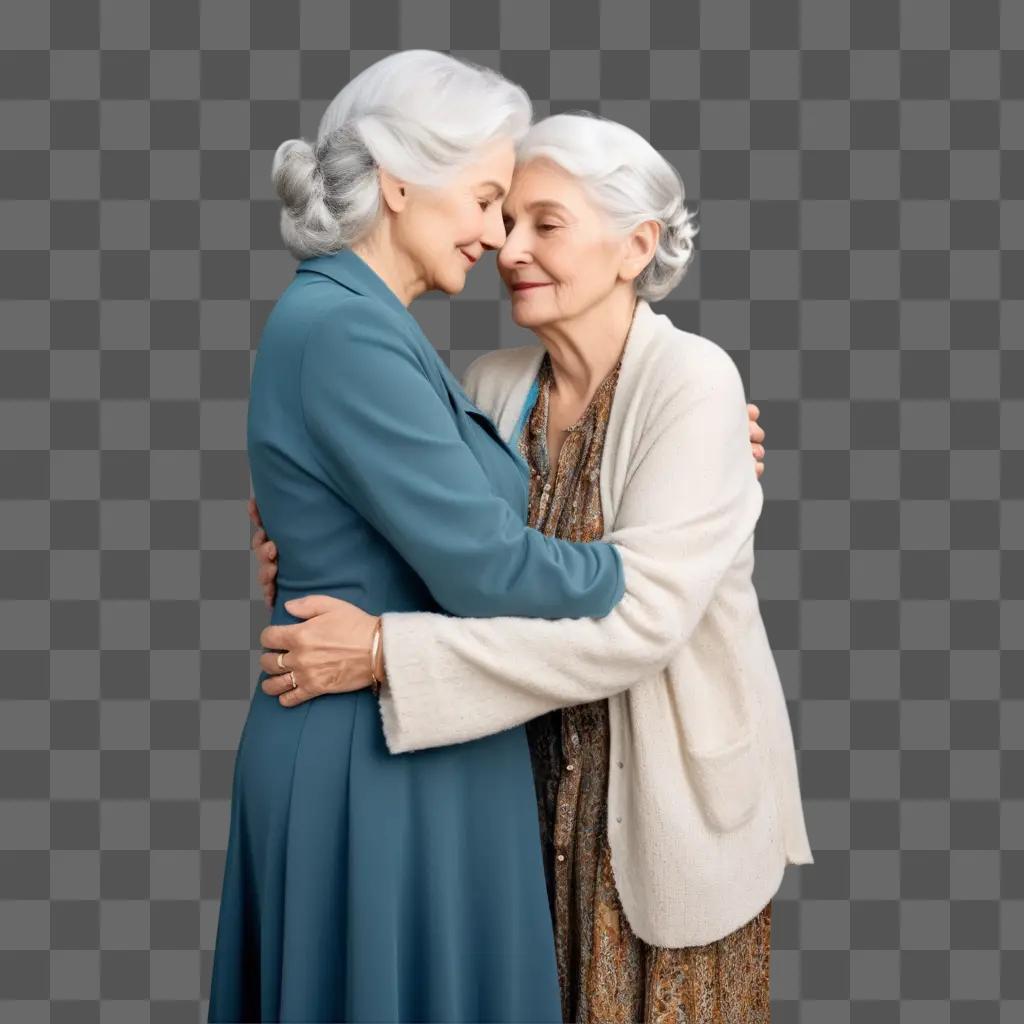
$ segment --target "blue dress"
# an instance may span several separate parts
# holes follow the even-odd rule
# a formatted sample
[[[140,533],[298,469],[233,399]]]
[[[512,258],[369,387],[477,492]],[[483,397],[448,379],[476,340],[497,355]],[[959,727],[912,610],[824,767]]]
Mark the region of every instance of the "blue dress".
[[[559,1022],[562,1016],[534,787],[525,726],[456,746],[390,756],[372,691],[328,694],[287,709],[256,685],[236,755],[228,842],[210,990],[209,1021],[398,1022]],[[350,251],[304,260],[268,318],[254,364],[248,422],[249,459],[254,491],[265,524],[279,551],[274,623],[293,623],[282,602],[312,592],[342,597],[370,612],[425,610],[465,616],[601,617],[610,611],[625,590],[621,559],[610,544],[558,541],[526,527],[528,471],[521,455],[504,442],[492,421],[473,404],[398,298],[365,262]]]

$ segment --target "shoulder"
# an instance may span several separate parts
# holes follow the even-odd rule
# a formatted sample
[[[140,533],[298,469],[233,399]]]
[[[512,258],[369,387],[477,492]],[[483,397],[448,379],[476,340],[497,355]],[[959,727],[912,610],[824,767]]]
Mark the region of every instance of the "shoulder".
[[[665,314],[656,314],[655,327],[648,344],[641,386],[647,390],[652,404],[665,410],[683,411],[696,404],[704,404],[710,399],[730,404],[739,403],[746,414],[745,392],[741,374],[730,352],[721,345],[707,337],[676,327]]]
[[[667,373],[672,383],[683,383],[691,379],[702,381],[725,379],[740,380],[740,375],[734,359],[727,349],[710,338],[679,328],[665,314],[658,314],[655,319],[656,327],[651,339],[650,347],[651,361],[656,372]]]
[[[490,351],[476,358],[463,373],[462,380],[463,388],[472,399],[479,404],[481,394],[504,390],[518,382],[526,372],[536,365],[543,354],[543,346],[538,343]]]
[[[431,372],[428,358],[419,342],[398,311],[389,310],[381,303],[363,296],[353,296],[336,302],[313,318],[298,346],[300,399],[306,409],[313,409],[325,416],[338,416],[343,409],[365,408],[367,403],[394,408],[413,401],[429,388],[431,395],[440,388]]]
[[[499,349],[487,352],[475,359],[463,374],[466,379],[495,375],[515,375],[531,365],[537,358],[543,346],[538,343],[518,347]]]
[[[310,340],[325,338],[356,341],[367,336],[411,340],[412,334],[409,322],[412,314],[402,314],[374,298],[353,294],[336,298],[319,306],[311,311],[308,336]]]
[[[307,373],[325,365],[389,362],[395,358],[420,362],[415,334],[410,328],[408,319],[375,299],[356,294],[335,299],[311,311],[305,333],[302,356]]]

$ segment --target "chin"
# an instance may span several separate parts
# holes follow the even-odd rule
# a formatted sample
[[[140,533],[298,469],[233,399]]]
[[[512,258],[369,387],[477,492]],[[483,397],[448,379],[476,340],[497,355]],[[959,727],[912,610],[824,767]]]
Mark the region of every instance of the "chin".
[[[465,289],[467,277],[466,270],[452,269],[448,271],[446,267],[446,272],[438,275],[438,287],[448,295],[456,295],[460,293]]]
[[[526,328],[533,328],[546,323],[553,318],[545,310],[533,309],[529,308],[529,303],[513,303],[511,309],[511,315],[515,325]]]
[[[465,287],[465,278],[458,279],[453,275],[438,275],[435,279],[435,286],[434,290],[439,291],[449,296],[457,295],[463,291]]]

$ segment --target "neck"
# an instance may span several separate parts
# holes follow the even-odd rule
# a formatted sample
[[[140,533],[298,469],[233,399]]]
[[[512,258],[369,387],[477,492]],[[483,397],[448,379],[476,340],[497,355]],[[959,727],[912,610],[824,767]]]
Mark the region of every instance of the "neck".
[[[368,237],[352,245],[351,250],[362,258],[388,286],[405,306],[409,306],[413,300],[428,291],[427,283],[409,258],[391,241],[389,223],[385,220],[379,228]]]
[[[599,386],[617,364],[622,354],[633,317],[636,297],[631,284],[615,289],[602,301],[577,316],[547,324],[535,332],[547,350],[551,365],[554,390],[562,400],[571,405],[588,403]]]

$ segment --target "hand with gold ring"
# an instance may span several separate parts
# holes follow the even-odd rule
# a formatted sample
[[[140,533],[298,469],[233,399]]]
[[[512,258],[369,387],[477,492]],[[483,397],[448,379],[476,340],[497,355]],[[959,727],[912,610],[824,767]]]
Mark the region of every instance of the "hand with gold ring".
[[[284,664],[284,651],[279,651],[276,655],[276,661],[281,673],[286,673],[290,681],[292,690],[297,689],[297,683],[295,679],[294,671]]]
[[[351,692],[371,686],[370,657],[373,635],[378,619],[350,602],[324,595],[311,595],[286,601],[285,607],[291,616],[305,620],[292,624],[268,625],[260,633],[260,644],[266,649],[258,661],[266,676],[260,684],[266,694],[277,697],[282,706],[293,706],[322,694]],[[300,674],[302,678],[301,686],[295,682]],[[379,672],[378,679],[387,677]]]

